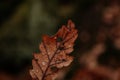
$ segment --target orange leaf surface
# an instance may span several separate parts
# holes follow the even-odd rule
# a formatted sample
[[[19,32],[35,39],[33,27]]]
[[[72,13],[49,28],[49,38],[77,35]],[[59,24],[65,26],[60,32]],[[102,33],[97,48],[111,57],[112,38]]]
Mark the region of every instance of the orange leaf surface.
[[[60,68],[69,66],[72,61],[73,61],[73,57],[68,55],[73,51],[74,42],[76,39],[78,35],[77,30],[76,31],[74,23],[70,20],[69,19],[67,26],[64,26],[64,24],[60,30],[59,28],[59,30],[54,36],[50,37],[46,35],[45,34],[42,38],[42,41],[39,47],[40,51],[40,53],[35,53],[34,55],[34,59],[32,61],[33,68],[31,71],[30,69],[30,73],[33,79],[38,80],[54,80],[57,75],[57,73]]]

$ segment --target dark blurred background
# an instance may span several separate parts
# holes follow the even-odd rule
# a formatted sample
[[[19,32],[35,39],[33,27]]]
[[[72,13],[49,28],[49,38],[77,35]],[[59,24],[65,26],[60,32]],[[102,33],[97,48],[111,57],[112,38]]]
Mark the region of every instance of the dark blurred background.
[[[62,78],[60,79],[63,80],[100,80],[109,80],[110,77],[113,80],[118,80],[120,70],[120,15],[120,1],[118,0],[0,0],[0,80],[31,80],[30,76],[29,75],[29,69],[32,68],[31,60],[34,52],[39,52],[39,44],[41,41],[41,37],[43,34],[54,35],[60,27],[64,24],[66,24],[69,19],[70,19],[75,23],[76,27],[78,30],[79,36],[75,45],[75,51],[73,52],[73,56],[75,56],[75,59],[71,66],[69,70],[66,70],[61,73],[66,75]],[[109,76],[114,72],[115,72],[115,79]],[[101,66],[102,68],[103,72],[99,74],[99,72],[101,72]],[[104,73],[104,71],[109,73],[102,74]],[[108,70],[105,69],[107,68]]]

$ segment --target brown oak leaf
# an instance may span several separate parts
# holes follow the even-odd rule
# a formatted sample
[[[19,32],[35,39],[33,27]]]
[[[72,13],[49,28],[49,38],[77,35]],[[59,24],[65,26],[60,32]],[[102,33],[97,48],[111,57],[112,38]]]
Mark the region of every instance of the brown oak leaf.
[[[63,67],[65,67],[69,66],[72,61],[73,61],[73,57],[68,55],[73,51],[74,42],[76,39],[78,35],[77,30],[76,31],[74,23],[70,20],[69,19],[67,26],[63,25],[61,29],[59,29],[59,30],[54,36],[50,37],[46,35],[45,34],[42,38],[42,41],[39,47],[40,51],[40,53],[35,53],[34,55],[34,59],[32,61],[33,68],[34,69],[30,70],[30,74],[34,80],[54,80],[56,78],[58,70]]]

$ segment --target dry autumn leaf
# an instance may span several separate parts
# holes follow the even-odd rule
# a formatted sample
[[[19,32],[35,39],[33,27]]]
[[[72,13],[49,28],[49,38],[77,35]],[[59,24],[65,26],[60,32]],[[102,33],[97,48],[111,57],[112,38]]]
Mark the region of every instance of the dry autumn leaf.
[[[75,30],[75,26],[74,23],[70,20],[69,19],[67,26],[63,25],[61,29],[59,29],[59,31],[54,36],[50,37],[46,35],[43,36],[42,41],[39,47],[40,51],[40,53],[35,53],[34,55],[34,59],[32,61],[33,69],[29,71],[31,75],[34,80],[54,80],[56,78],[58,70],[63,67],[65,67],[69,66],[72,61],[73,61],[73,57],[68,55],[73,51],[74,42],[76,39],[78,35],[76,28]]]

